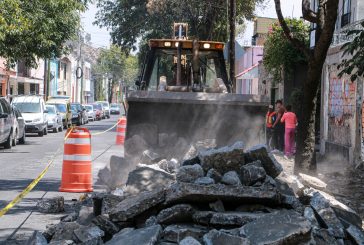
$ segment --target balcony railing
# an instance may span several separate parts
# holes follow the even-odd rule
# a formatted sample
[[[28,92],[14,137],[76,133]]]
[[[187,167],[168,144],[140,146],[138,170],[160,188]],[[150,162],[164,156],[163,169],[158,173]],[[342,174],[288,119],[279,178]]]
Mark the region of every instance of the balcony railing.
[[[363,26],[361,24],[364,20],[360,20],[353,23],[344,27],[339,30],[335,31],[332,42],[331,46],[339,46],[347,42],[349,42],[353,40],[355,36],[354,35],[348,36],[347,33],[348,31],[355,30],[364,30]]]

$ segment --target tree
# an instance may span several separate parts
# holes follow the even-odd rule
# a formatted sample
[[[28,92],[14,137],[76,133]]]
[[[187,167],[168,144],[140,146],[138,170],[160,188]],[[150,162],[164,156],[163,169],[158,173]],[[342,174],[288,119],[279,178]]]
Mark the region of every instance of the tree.
[[[87,4],[85,0],[26,0],[2,0],[0,3],[0,56],[6,58],[8,66],[15,64],[18,60],[24,60],[28,66],[36,66],[36,62],[37,58],[48,58],[59,57],[65,50],[65,42],[73,37],[79,29],[80,16],[79,12],[85,10]]]
[[[364,72],[364,21],[357,27],[360,27],[347,32],[348,39],[353,37],[353,41],[345,43],[342,47],[343,53],[343,57],[348,56],[351,58],[344,58],[342,62],[338,67],[338,69],[343,68],[339,75],[340,76],[347,74],[351,76],[351,80],[353,81],[357,79],[357,77],[363,76]]]
[[[302,11],[304,19],[316,25],[315,38],[315,47],[311,49],[303,42],[293,35],[286,21],[283,16],[281,9],[281,0],[274,0],[278,19],[286,37],[296,48],[304,53],[308,61],[308,67],[307,78],[303,85],[303,114],[299,120],[296,155],[295,160],[295,171],[310,171],[316,169],[315,142],[315,132],[316,110],[317,99],[323,66],[326,58],[327,52],[330,46],[334,32],[338,9],[339,0],[318,0],[317,9],[313,11],[310,7],[311,0],[302,0]]]

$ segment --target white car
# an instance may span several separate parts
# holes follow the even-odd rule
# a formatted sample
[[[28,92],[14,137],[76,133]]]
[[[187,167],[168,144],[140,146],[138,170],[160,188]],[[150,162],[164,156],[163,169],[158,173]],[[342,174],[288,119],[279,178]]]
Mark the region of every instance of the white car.
[[[89,120],[94,121],[96,120],[96,115],[93,105],[91,105],[87,104],[89,105],[84,105],[85,110],[86,108],[86,113],[88,117]]]
[[[46,105],[46,108],[48,112],[48,130],[52,130],[55,133],[63,131],[63,124],[62,120],[63,118],[62,116],[55,105]]]

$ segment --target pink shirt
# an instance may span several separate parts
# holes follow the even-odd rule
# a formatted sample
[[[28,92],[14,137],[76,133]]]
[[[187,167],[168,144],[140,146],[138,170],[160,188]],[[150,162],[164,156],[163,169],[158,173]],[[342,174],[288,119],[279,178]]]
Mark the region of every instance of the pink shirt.
[[[297,121],[297,117],[296,117],[295,113],[291,112],[285,112],[281,119],[282,124],[284,121],[285,123],[285,128],[294,128],[292,129],[296,128]]]

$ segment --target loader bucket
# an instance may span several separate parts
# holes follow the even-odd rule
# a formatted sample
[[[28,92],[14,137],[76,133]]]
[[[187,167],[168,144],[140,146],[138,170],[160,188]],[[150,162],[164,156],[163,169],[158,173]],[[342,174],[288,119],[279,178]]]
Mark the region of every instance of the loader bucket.
[[[228,145],[240,140],[244,142],[247,146],[265,142],[264,121],[265,116],[269,103],[265,97],[249,95],[206,93],[177,92],[137,91],[133,91],[128,94],[127,100],[128,104],[127,125],[127,130],[125,148],[126,155],[134,150],[136,146],[127,142],[134,136],[138,135],[143,138],[149,147],[155,149],[161,147],[159,142],[161,134],[176,135],[176,138],[184,138],[186,142],[191,143],[201,140],[210,139],[215,139],[218,146]],[[172,144],[168,146],[163,146],[164,150],[169,147],[176,147]]]

